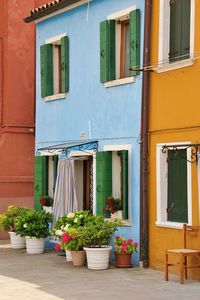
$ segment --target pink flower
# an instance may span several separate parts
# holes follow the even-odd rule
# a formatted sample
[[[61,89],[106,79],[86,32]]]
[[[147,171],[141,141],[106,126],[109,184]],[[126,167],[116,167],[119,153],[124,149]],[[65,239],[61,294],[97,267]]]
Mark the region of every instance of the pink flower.
[[[136,249],[138,247],[138,243],[137,242],[133,242],[135,243],[133,244]]]
[[[60,251],[60,244],[56,244],[55,246],[55,250],[58,251]]]
[[[62,243],[64,244],[69,242],[70,241],[70,237],[69,233],[64,233],[62,237]]]
[[[121,236],[117,235],[116,234],[115,239],[120,239],[120,237]]]
[[[122,244],[122,251],[126,251],[127,249],[127,245],[126,241],[123,241]]]
[[[71,237],[74,241],[75,238],[75,235],[73,234],[72,233]]]
[[[127,244],[132,244],[133,242],[133,240],[132,239],[128,239],[127,242]]]

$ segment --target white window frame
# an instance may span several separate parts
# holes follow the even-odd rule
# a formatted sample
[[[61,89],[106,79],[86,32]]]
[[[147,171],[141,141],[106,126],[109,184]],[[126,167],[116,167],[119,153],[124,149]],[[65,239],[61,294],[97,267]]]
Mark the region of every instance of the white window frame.
[[[184,67],[186,67],[190,66],[194,64],[194,40],[195,20],[195,0],[190,0],[191,2],[190,28],[190,58],[175,62],[170,63],[169,60],[168,53],[169,55],[170,37],[170,2],[165,0],[160,0],[159,26],[159,47],[158,62],[158,66],[156,69],[157,72],[160,73],[173,70]]]
[[[119,42],[117,42],[117,41],[121,41],[121,27],[122,26],[118,25],[116,27],[115,39],[116,38],[116,50],[115,48],[116,54],[116,62],[115,60],[116,68],[116,80],[109,81],[104,83],[104,87],[107,88],[108,88],[121,85],[133,83],[135,81],[134,76],[123,78],[119,78],[120,76],[120,52],[121,46]],[[136,6],[135,5],[117,12],[109,15],[107,16],[107,20],[116,20],[114,21],[123,20],[127,20],[129,19],[129,15],[131,11],[136,10]]]
[[[103,151],[115,151],[128,150],[128,219],[126,220],[122,220],[124,221],[126,226],[130,226],[131,224],[132,217],[131,210],[132,205],[131,201],[132,187],[131,181],[132,167],[132,146],[129,144],[125,144],[123,145],[104,145]]]
[[[181,145],[186,144],[191,144],[191,142],[174,142],[172,143],[156,144],[156,190],[157,212],[157,219],[155,224],[159,227],[165,227],[174,228],[178,229],[183,227],[183,223],[167,221],[167,210],[166,212],[167,204],[167,187],[168,181],[167,174],[168,168],[167,159],[168,153],[163,153],[161,148],[165,145],[169,145],[171,146],[175,145],[180,145],[179,149],[186,148]],[[191,167],[191,163],[187,160],[187,189],[188,211],[188,224],[192,226],[192,190]],[[187,159],[191,161],[191,148],[187,148]]]
[[[55,82],[58,82],[58,77],[57,79],[58,73],[58,68],[56,63],[55,65],[55,62],[58,58],[58,54],[53,47],[53,89],[58,89],[58,86],[55,87]],[[60,44],[62,38],[68,35],[66,34],[68,33],[62,33],[62,34],[55,36],[46,40],[45,43],[46,44]],[[54,95],[47,96],[43,98],[45,102],[52,101],[62,99],[64,99],[65,98],[67,93],[58,93],[56,94],[52,94]]]

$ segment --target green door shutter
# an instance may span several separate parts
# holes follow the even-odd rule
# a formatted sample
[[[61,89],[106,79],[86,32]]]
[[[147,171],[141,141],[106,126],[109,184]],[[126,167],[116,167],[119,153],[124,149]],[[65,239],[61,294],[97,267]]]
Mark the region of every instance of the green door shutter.
[[[130,67],[139,67],[140,65],[140,10],[137,9],[137,10],[132,11],[130,14]],[[140,73],[140,71],[130,71],[130,75],[132,76],[139,75]]]
[[[69,91],[69,39],[66,35],[65,37],[61,38],[61,61],[62,79],[62,93],[65,93]]]
[[[96,196],[97,202],[97,207],[96,211],[98,215],[103,215],[103,207],[104,207],[106,203],[107,197],[112,196],[112,152],[97,152],[96,155],[96,182],[97,192]]]
[[[176,151],[174,150],[168,150],[168,206],[167,208],[168,216],[167,220],[174,222],[188,223],[188,216],[187,193],[187,154],[185,149],[181,149]]]
[[[128,150],[123,150],[122,153],[122,179],[123,177],[122,184],[122,205],[123,209],[122,214],[124,220],[127,219],[128,219]]]
[[[53,95],[53,46],[50,44],[45,44],[40,47],[40,57],[41,77],[41,95],[43,98],[47,96]]]
[[[115,80],[116,76],[115,65],[115,21],[111,20],[109,21],[104,21],[100,23],[100,81],[103,82],[109,81],[111,80]]]
[[[34,208],[37,210],[41,210],[41,206],[39,201],[42,195],[48,194],[48,157],[44,156],[39,156],[41,157],[35,157],[34,168]]]
[[[182,0],[182,6],[181,11],[182,15],[181,40],[181,53],[182,59],[186,59],[190,57],[190,19],[191,5],[191,1],[186,0]]]

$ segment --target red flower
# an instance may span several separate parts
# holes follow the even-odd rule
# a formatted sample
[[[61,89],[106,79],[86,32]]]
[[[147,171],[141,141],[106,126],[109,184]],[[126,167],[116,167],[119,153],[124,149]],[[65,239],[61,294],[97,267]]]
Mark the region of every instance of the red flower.
[[[128,239],[127,242],[127,244],[132,244],[133,242],[133,240],[132,239]]]
[[[115,239],[120,239],[120,237],[121,236],[117,235],[116,234]]]
[[[40,199],[40,203],[41,205],[45,205],[46,203],[46,199]]]
[[[135,243],[133,244],[136,249],[138,247],[138,243],[137,242],[133,242]]]
[[[107,202],[107,203],[111,208],[113,205],[113,204],[112,200],[108,199]]]
[[[104,206],[103,211],[106,212],[107,210],[106,206],[105,208]]]
[[[71,237],[74,241],[75,239],[75,235],[73,234],[72,233]]]
[[[69,233],[64,233],[62,237],[62,243],[64,244],[69,242],[70,241],[70,237]]]
[[[55,246],[55,250],[58,251],[60,251],[60,244],[56,244]]]
[[[115,209],[111,209],[110,212],[112,214],[114,214],[115,211],[113,210]]]

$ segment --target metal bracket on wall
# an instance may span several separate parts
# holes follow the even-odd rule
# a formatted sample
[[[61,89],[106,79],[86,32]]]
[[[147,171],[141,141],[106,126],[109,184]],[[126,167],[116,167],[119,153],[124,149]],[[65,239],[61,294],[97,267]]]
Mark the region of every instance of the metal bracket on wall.
[[[176,152],[177,157],[181,157],[181,158],[186,160],[191,163],[198,163],[198,153],[200,150],[200,143],[197,143],[193,144],[188,144],[166,145],[162,146],[162,153],[167,153],[168,150],[171,150]],[[184,157],[179,154],[179,150],[186,150],[188,149],[191,148],[191,160],[186,157]]]

